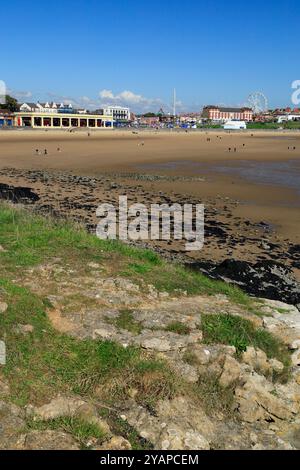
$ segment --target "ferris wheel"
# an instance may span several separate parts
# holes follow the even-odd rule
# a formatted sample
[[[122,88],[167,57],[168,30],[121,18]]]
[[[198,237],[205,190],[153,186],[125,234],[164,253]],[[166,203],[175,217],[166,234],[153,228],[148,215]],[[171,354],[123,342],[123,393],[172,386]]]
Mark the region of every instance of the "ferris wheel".
[[[247,100],[247,104],[253,111],[256,114],[263,112],[268,110],[268,101],[265,95],[261,92],[254,92],[249,95]]]

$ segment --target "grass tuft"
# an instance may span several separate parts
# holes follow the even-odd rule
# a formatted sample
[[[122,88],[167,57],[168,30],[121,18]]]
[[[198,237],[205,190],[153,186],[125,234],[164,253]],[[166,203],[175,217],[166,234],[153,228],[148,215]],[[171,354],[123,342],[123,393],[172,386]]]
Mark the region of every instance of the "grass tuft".
[[[189,327],[180,322],[173,322],[169,324],[165,329],[167,331],[176,333],[180,335],[188,335],[190,332],[191,331]]]
[[[120,315],[114,320],[112,322],[117,328],[124,329],[132,333],[137,335],[141,333],[142,329],[141,325],[139,322],[135,321],[132,312],[129,310],[125,309],[120,311]]]
[[[84,449],[90,439],[97,439],[99,445],[100,444],[105,441],[106,433],[97,425],[93,423],[89,423],[79,418],[75,417],[62,417],[46,421],[38,420],[27,420],[26,426],[28,431],[37,430],[41,431],[48,430],[60,430],[72,435],[81,445]]]
[[[246,350],[247,346],[253,346],[264,351],[268,358],[275,358],[281,361],[284,365],[288,367],[290,363],[290,355],[286,346],[269,332],[262,328],[256,328],[252,322],[244,318],[227,314],[214,314],[216,315],[202,314],[202,320],[203,342],[208,344],[213,343],[220,343],[235,346],[238,354]]]

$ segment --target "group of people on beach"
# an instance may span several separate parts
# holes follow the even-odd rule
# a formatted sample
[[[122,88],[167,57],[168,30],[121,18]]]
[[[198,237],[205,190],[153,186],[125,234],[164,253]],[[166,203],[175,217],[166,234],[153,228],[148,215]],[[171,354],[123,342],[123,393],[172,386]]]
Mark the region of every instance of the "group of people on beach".
[[[46,155],[44,156],[48,155],[48,149],[46,148],[43,150],[36,149],[35,152],[36,155]],[[57,152],[61,152],[61,148],[59,147],[57,147]]]

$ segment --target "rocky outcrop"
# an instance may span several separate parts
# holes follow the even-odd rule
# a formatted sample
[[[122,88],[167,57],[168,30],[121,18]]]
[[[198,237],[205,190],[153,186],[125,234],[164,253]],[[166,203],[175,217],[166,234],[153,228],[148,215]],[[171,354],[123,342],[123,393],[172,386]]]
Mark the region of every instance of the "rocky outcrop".
[[[170,402],[169,400],[159,402],[156,412],[157,416],[153,416],[145,409],[141,406],[137,405],[134,401],[128,402],[125,412],[122,415],[122,419],[125,420],[139,432],[140,436],[151,442],[156,449],[169,450],[208,450],[210,447],[208,437],[211,441],[214,430],[214,425],[201,409],[195,406],[183,397],[178,397]]]
[[[46,404],[39,407],[34,407],[33,412],[35,418],[46,421],[52,419],[54,419],[66,416],[74,416],[76,412],[79,408],[85,404],[85,401],[80,398],[72,397],[59,396],[51,401],[51,402]]]
[[[212,278],[226,281],[237,285],[246,292],[253,296],[281,301],[289,304],[296,305],[300,305],[300,285],[293,275],[291,268],[277,262],[269,260],[253,263],[231,259],[227,259],[219,264],[200,262],[188,265],[192,269],[203,272]]]
[[[0,183],[0,199],[2,199],[16,203],[27,203],[31,204],[37,202],[40,198],[36,193],[31,190],[31,188],[25,187],[17,187],[10,185]]]
[[[44,431],[32,431],[18,439],[18,445],[19,449],[30,450],[80,450],[80,445],[71,435],[61,431],[46,430]]]
[[[252,423],[259,421],[267,421],[267,422],[280,420],[291,421],[296,415],[299,410],[296,404],[279,398],[276,393],[276,389],[261,376],[259,376],[254,373],[252,376],[248,376],[246,382],[240,387],[236,388],[235,393],[238,404],[238,409],[242,419],[247,422]]]

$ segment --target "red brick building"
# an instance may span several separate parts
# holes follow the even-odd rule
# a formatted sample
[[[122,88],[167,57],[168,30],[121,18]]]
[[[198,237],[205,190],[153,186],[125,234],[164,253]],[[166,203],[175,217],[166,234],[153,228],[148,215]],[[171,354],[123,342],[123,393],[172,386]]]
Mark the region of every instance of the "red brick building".
[[[244,107],[242,108],[232,108],[213,106],[206,106],[203,110],[202,116],[205,118],[216,121],[237,120],[242,121],[246,121],[248,122],[253,120],[253,112],[251,108]]]

